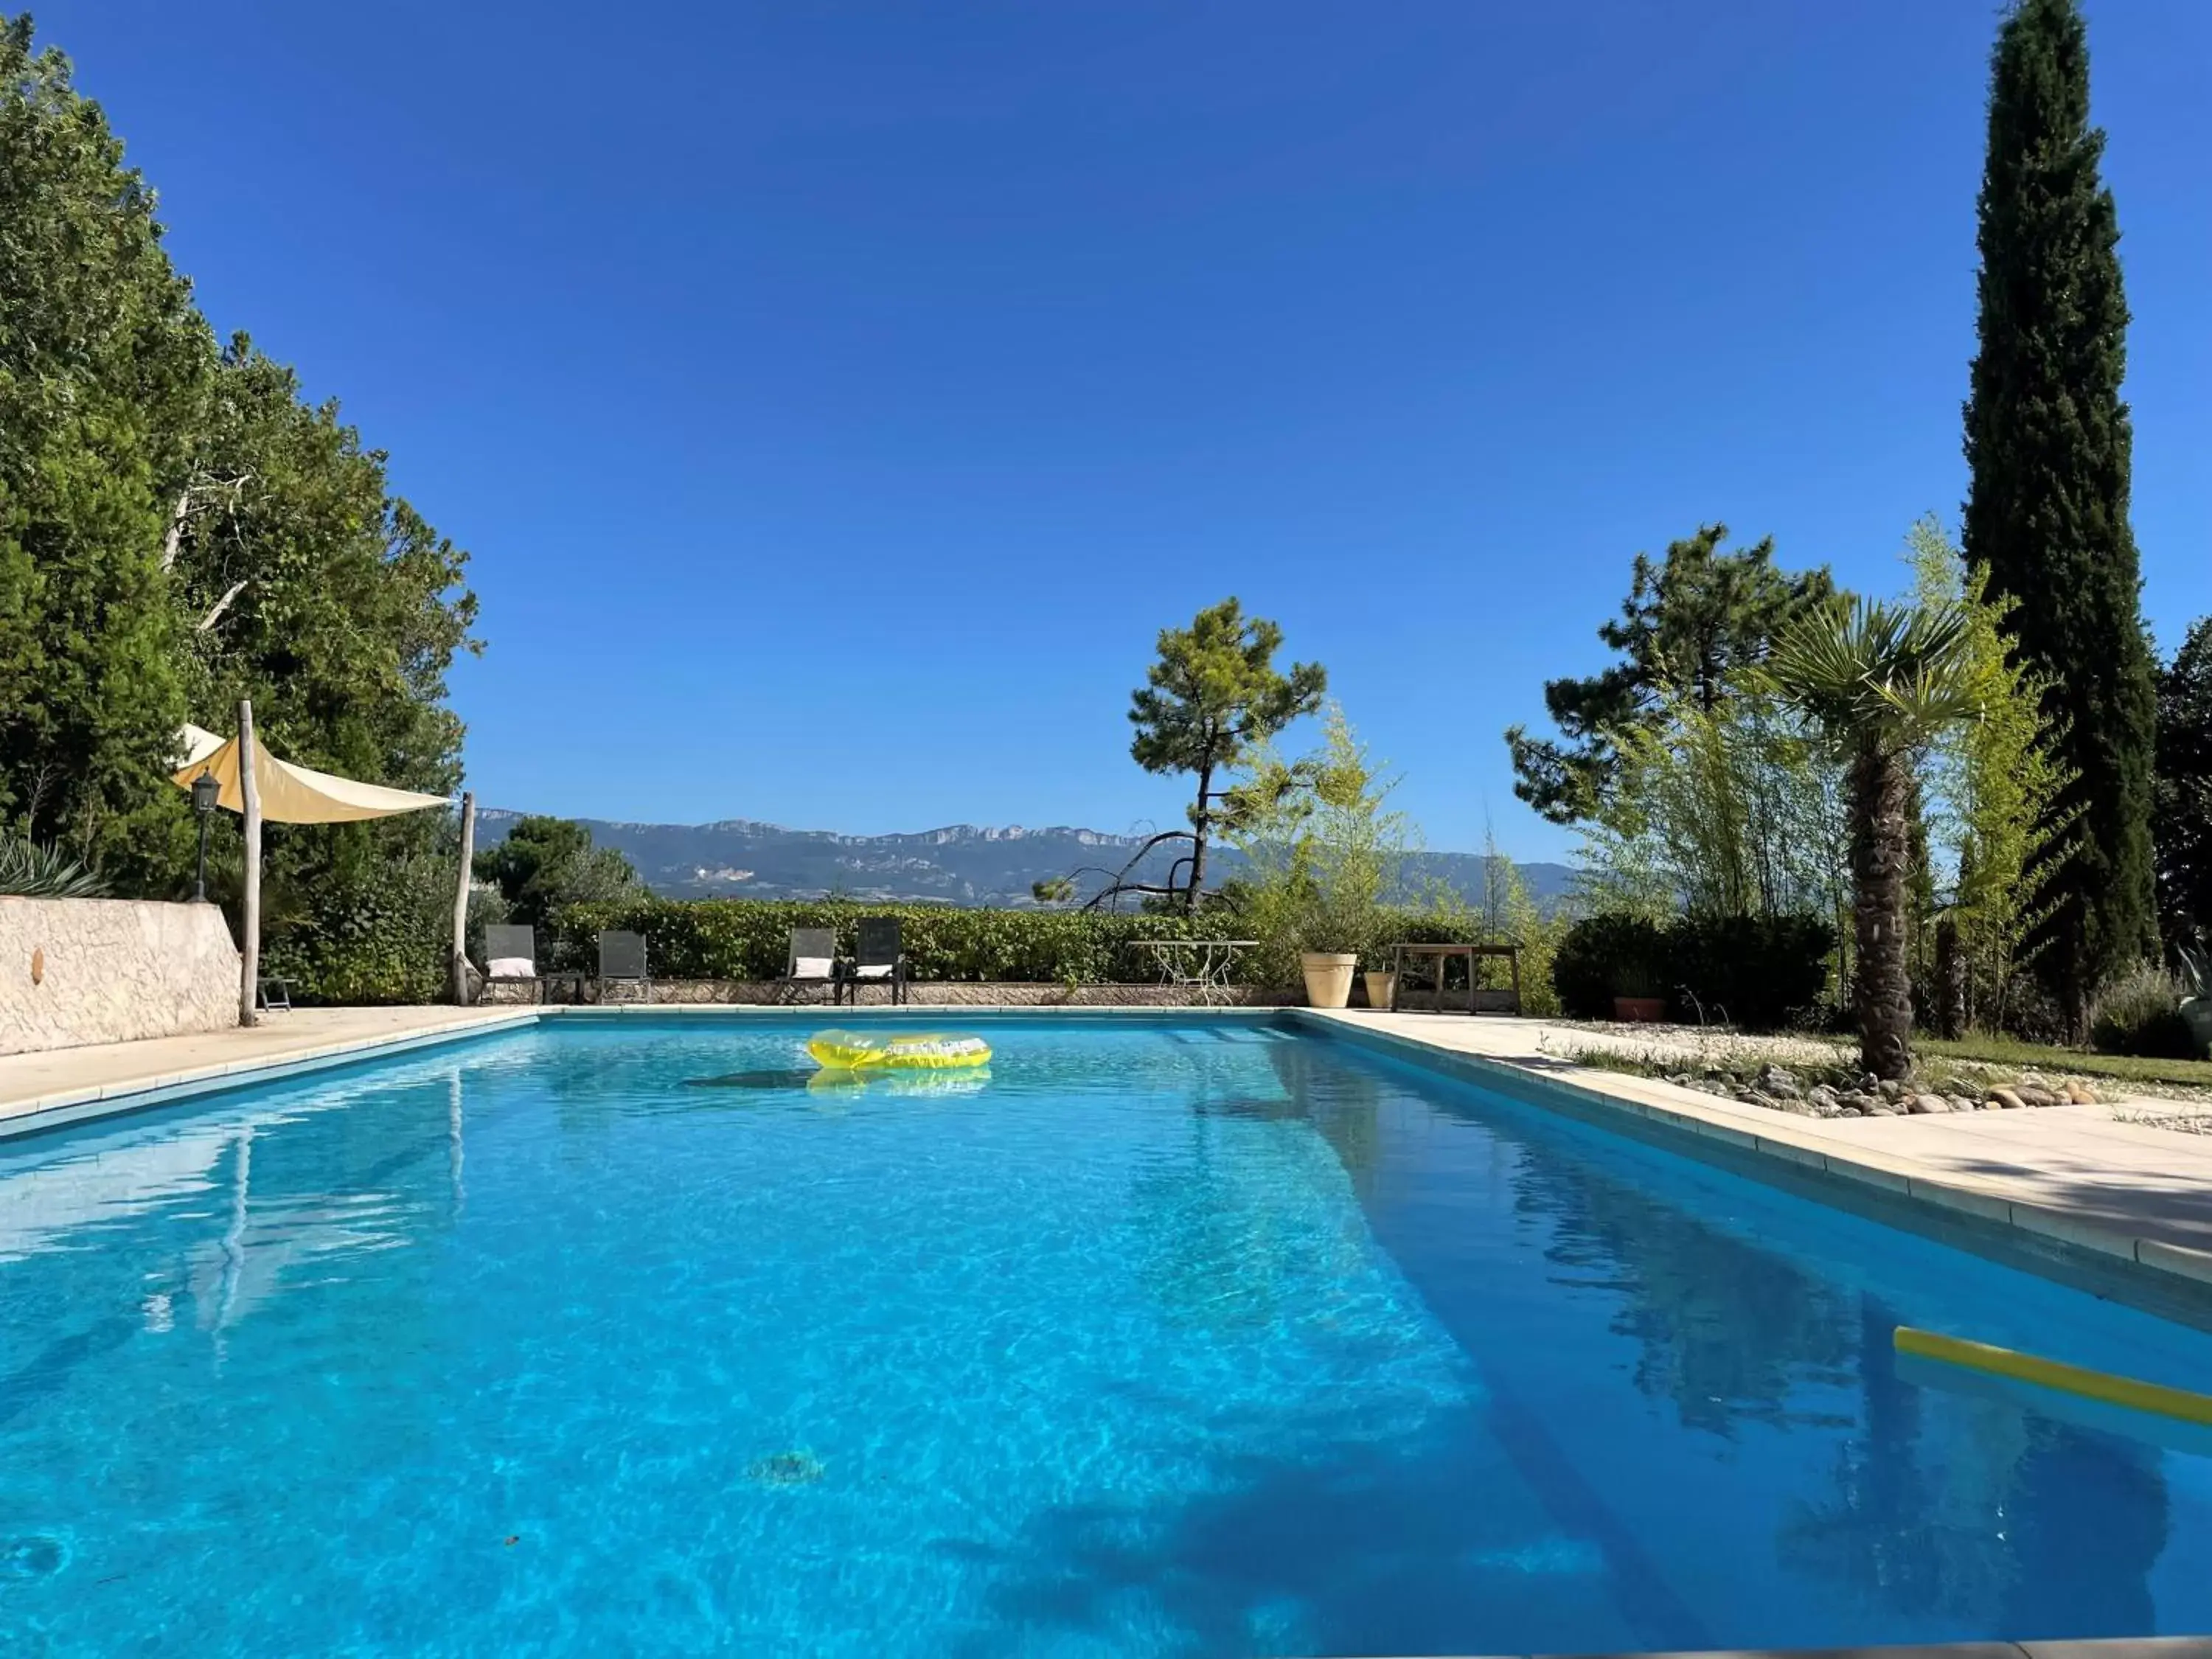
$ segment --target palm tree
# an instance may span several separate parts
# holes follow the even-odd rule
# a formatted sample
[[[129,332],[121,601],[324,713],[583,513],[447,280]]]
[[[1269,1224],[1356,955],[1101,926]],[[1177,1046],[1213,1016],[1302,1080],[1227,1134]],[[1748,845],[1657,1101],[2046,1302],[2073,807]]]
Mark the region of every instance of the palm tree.
[[[1782,630],[1765,669],[1770,687],[1840,745],[1847,757],[1846,793],[1854,890],[1857,971],[1855,1000],[1861,1028],[1863,1066],[1881,1079],[1904,1079],[1911,1074],[1912,1009],[1905,936],[1914,752],[1948,726],[1979,714],[1982,690],[1967,652],[1967,618],[1954,606],[1897,606],[1840,596]]]

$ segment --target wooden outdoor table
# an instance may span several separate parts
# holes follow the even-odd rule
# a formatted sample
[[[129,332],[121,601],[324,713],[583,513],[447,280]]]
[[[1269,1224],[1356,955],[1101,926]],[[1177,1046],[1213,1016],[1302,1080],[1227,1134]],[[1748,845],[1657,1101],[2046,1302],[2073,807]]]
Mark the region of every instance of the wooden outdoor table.
[[[1392,1010],[1446,1012],[1444,978],[1446,963],[1455,957],[1467,963],[1468,981],[1462,1012],[1492,1012],[1519,1014],[1521,1006],[1518,945],[1428,944],[1399,943],[1395,948]],[[1504,957],[1510,964],[1512,984],[1510,990],[1494,990],[1478,988],[1477,959]],[[1407,1003],[1407,963],[1425,961],[1433,976],[1425,1009]]]

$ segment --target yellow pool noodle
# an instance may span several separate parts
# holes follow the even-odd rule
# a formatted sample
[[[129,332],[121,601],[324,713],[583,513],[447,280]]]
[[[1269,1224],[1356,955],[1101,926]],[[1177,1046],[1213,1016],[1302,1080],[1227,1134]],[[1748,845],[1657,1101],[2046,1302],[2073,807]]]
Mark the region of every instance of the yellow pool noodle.
[[[2212,1425],[2212,1396],[2114,1375],[1978,1342],[1901,1326],[1895,1328],[1893,1340],[1896,1351],[2027,1382],[2053,1389],[2139,1411]]]

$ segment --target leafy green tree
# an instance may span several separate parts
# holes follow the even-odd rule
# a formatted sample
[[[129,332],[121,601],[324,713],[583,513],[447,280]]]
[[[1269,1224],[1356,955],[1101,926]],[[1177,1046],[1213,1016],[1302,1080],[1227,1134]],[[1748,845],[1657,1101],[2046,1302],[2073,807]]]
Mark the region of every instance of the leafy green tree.
[[[459,786],[462,724],[446,703],[446,675],[457,653],[478,647],[471,633],[477,601],[463,586],[466,557],[390,490],[383,453],[366,448],[332,402],[313,407],[302,401],[295,372],[260,354],[242,334],[222,353],[208,419],[195,435],[194,476],[203,482],[173,545],[174,580],[188,628],[195,703],[217,711],[253,696],[258,726],[288,758],[398,787],[443,793]]]
[[[2128,313],[2123,292],[2115,202],[2099,176],[2104,135],[2091,125],[2087,29],[2075,0],[2021,0],[2002,22],[1993,54],[1985,171],[1978,200],[1978,340],[1965,415],[1965,452],[1972,471],[1962,535],[1966,558],[1988,572],[1990,595],[2015,602],[2008,621],[2045,692],[2065,768],[2074,775],[2056,810],[2079,810],[2082,828],[2073,855],[2053,879],[2049,950],[2038,965],[2081,1033],[2098,987],[2153,943],[2154,881],[2150,829],[2154,736],[2154,670],[2140,613],[2138,561],[2129,522],[2131,428],[2122,392]]]
[[[1477,917],[1482,943],[1517,945],[1522,1012],[1534,1017],[1553,1017],[1560,1012],[1551,966],[1572,919],[1564,906],[1547,915],[1536,902],[1518,866],[1498,848],[1493,828],[1485,825],[1483,887]],[[1507,970],[1486,959],[1482,964],[1482,983],[1504,985]]]
[[[390,490],[382,453],[366,448],[331,402],[315,408],[302,402],[295,375],[237,336],[222,356],[207,415],[196,434],[184,510],[172,520],[172,573],[193,707],[203,723],[223,726],[241,697],[253,699],[258,728],[274,751],[305,765],[401,787],[447,794],[459,785],[462,725],[446,703],[446,674],[456,653],[472,648],[476,599],[461,586],[466,558]],[[311,985],[361,982],[346,963],[359,916],[404,917],[382,930],[374,956],[381,961],[393,937],[435,940],[441,907],[449,911],[455,842],[451,822],[430,812],[339,826],[270,826],[265,845],[269,945],[280,952],[291,932],[328,971],[304,975]],[[379,969],[376,982],[413,986],[427,971],[410,946],[405,970]]]
[[[1917,600],[1924,608],[1955,608],[1965,620],[1964,654],[1979,690],[1980,716],[1947,729],[1932,747],[1927,768],[1936,838],[1953,876],[1948,910],[1966,970],[1968,1011],[1975,1023],[2001,1028],[2019,975],[2042,945],[2038,932],[2051,914],[2049,888],[2072,852],[2077,812],[2060,799],[2071,780],[2045,708],[2046,686],[2022,659],[2008,625],[2017,602],[1989,595],[1987,568],[1969,567],[1931,516],[1915,525],[1907,539]]]
[[[2195,944],[2212,932],[2212,616],[2197,621],[2160,679],[2155,829],[2161,920],[2170,944]]]
[[[1582,823],[1577,887],[1589,908],[1662,920],[1680,911],[1707,918],[1817,914],[1840,919],[1848,886],[1840,776],[1834,759],[1771,695],[1731,681],[1724,695],[1711,701],[1669,687],[1660,690],[1644,719],[1618,732],[1611,781]]]
[[[34,837],[92,864],[122,892],[174,894],[190,880],[194,840],[186,798],[167,781],[183,720],[229,730],[239,700],[252,697],[270,745],[289,758],[349,775],[441,793],[459,781],[461,726],[445,703],[445,674],[455,652],[470,647],[475,600],[459,585],[465,557],[387,489],[383,455],[364,448],[332,406],[305,406],[293,375],[240,340],[221,353],[161,247],[153,196],[58,52],[34,52],[29,21],[0,21],[0,831]],[[265,846],[264,944],[311,994],[390,1000],[438,984],[451,900],[455,826],[434,813],[345,826],[271,826]],[[217,836],[210,872],[218,893],[237,882],[236,841]]]
[[[1906,939],[1915,750],[1981,708],[1981,695],[1966,649],[1966,621],[1957,611],[1846,600],[1840,597],[1788,626],[1777,641],[1761,678],[1833,740],[1844,755],[1857,950],[1856,995],[1864,1068],[1885,1079],[1909,1077],[1913,1011]]]
[[[163,253],[152,193],[124,156],[98,106],[76,93],[67,60],[52,49],[35,52],[28,16],[0,21],[0,823],[142,884],[157,882],[188,836],[186,807],[166,780],[185,703],[161,549],[168,505],[187,465],[188,433],[204,398],[213,352],[185,283]]]
[[[1238,599],[1232,597],[1199,613],[1188,628],[1164,629],[1158,638],[1158,659],[1147,670],[1147,684],[1133,692],[1128,717],[1136,729],[1131,756],[1148,773],[1196,775],[1196,794],[1188,812],[1193,846],[1183,900],[1194,909],[1202,891],[1209,841],[1221,815],[1217,783],[1294,720],[1317,711],[1326,690],[1326,670],[1317,663],[1295,663],[1285,675],[1273,665],[1282,632],[1272,621],[1243,616]]]
[[[589,830],[574,821],[534,814],[517,820],[500,843],[475,854],[475,876],[496,885],[517,921],[544,928],[557,911],[571,904],[613,902],[632,895],[639,887],[635,870],[619,850],[594,847]]]
[[[1261,942],[1259,969],[1273,983],[1296,983],[1300,951],[1359,954],[1370,967],[1382,967],[1382,950],[1394,920],[1383,907],[1401,895],[1407,859],[1418,849],[1418,837],[1409,817],[1388,804],[1399,781],[1374,760],[1340,707],[1331,704],[1324,715],[1323,742],[1313,755],[1289,763],[1267,750],[1253,757],[1252,778],[1232,793],[1231,835],[1251,873],[1239,884],[1243,922]]]
[[[1546,708],[1568,742],[1531,738],[1522,726],[1505,733],[1516,776],[1515,793],[1553,822],[1571,825],[1592,816],[1618,773],[1622,733],[1665,724],[1667,702],[1679,694],[1708,714],[1717,711],[1747,669],[1761,659],[1779,627],[1833,591],[1826,568],[1794,575],[1774,568],[1771,537],[1747,549],[1722,551],[1728,527],[1717,522],[1671,544],[1659,565],[1640,551],[1634,560],[1631,588],[1620,617],[1600,625],[1599,638],[1624,659],[1595,677],[1553,679],[1545,684]]]

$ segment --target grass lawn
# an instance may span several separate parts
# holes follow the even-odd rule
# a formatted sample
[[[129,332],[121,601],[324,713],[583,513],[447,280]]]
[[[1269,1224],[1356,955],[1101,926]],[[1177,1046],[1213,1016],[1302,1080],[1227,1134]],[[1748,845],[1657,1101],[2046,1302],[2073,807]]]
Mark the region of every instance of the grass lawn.
[[[1916,1034],[1913,1045],[1917,1052],[1963,1060],[2143,1083],[2164,1083],[2212,1088],[2212,1061],[2148,1058],[2105,1054],[2087,1050],[2033,1043],[2008,1037],[1976,1036],[1954,1042]]]

